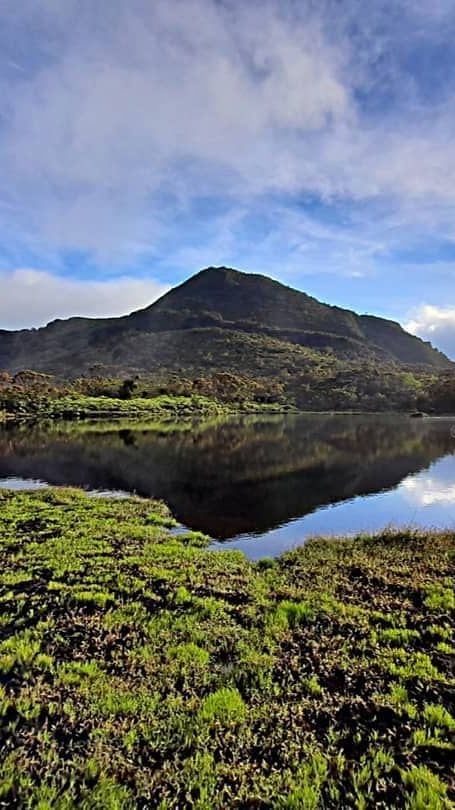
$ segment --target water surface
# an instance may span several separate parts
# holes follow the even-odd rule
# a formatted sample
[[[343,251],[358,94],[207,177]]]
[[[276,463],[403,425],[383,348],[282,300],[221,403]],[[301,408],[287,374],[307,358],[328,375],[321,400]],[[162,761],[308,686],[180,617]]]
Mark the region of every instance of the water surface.
[[[179,425],[95,423],[8,426],[0,429],[0,485],[18,488],[51,485],[72,485],[105,492],[127,492],[164,499],[181,524],[205,532],[228,547],[241,548],[252,558],[272,555],[303,542],[309,535],[354,533],[379,530],[387,526],[455,527],[455,442],[453,427],[455,420],[381,416],[301,415],[281,417],[249,417]]]

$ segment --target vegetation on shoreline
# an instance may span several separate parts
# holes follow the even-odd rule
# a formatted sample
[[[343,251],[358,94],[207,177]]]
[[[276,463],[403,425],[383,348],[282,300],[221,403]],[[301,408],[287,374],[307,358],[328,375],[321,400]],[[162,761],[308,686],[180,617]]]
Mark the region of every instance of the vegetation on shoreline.
[[[242,410],[250,413],[261,412],[282,412],[295,409],[265,391],[265,387],[244,384],[242,396],[238,395],[237,386],[233,392],[229,387],[230,375],[222,375],[217,388],[185,382],[175,383],[164,386],[155,381],[132,379],[121,380],[100,378],[84,378],[67,383],[55,380],[52,376],[28,370],[12,376],[5,374],[0,375],[0,420],[32,418],[39,419],[86,419],[107,418],[114,419],[127,418],[131,419],[182,420],[193,417],[214,417]],[[224,396],[220,390],[220,385],[224,385]]]
[[[207,550],[208,539],[196,532],[174,533],[172,519],[163,504],[135,498],[121,500],[90,497],[78,490],[56,489],[33,493],[0,493],[1,619],[0,670],[1,757],[0,806],[23,808],[161,808],[288,808],[398,808],[440,810],[452,807],[450,787],[455,721],[450,713],[454,535],[404,532],[339,541],[314,541],[274,561],[249,562],[239,553]]]
[[[420,370],[386,369],[360,364],[342,364],[334,358],[321,358],[308,363],[305,373],[267,376],[259,378],[224,372],[191,379],[177,375],[161,377],[138,377],[121,379],[102,376],[98,373],[71,381],[60,380],[50,375],[28,370],[11,375],[6,372],[0,373],[0,421],[13,418],[75,419],[92,417],[178,419],[192,416],[226,414],[234,412],[261,413],[308,411],[359,412],[408,412],[416,409],[438,414],[455,412],[455,374],[447,372],[439,373]]]
[[[131,419],[148,417],[159,419],[183,419],[193,415],[210,416],[229,412],[227,408],[223,408],[220,403],[201,396],[183,397],[161,396],[150,399],[136,399],[124,400],[116,398],[103,396],[93,397],[74,394],[46,400],[39,403],[30,401],[24,409],[15,413],[15,416],[32,416],[44,419],[64,419],[123,418],[127,417]]]

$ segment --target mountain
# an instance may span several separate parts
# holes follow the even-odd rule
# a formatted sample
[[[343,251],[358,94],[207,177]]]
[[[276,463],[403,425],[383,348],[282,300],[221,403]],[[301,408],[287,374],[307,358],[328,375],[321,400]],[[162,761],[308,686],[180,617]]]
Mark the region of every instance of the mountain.
[[[420,366],[427,369],[453,369],[455,364],[429,344],[407,333],[398,323],[369,315],[358,315],[351,311],[325,304],[306,294],[287,287],[264,276],[243,273],[233,269],[212,267],[201,271],[148,307],[119,318],[99,319],[75,318],[54,321],[39,329],[0,332],[0,369],[12,372],[28,368],[70,378],[88,373],[94,366],[111,375],[178,372],[189,376],[224,371],[261,376],[273,376],[280,372],[291,374],[302,371],[319,357],[334,357],[344,361],[359,361],[396,366]]]

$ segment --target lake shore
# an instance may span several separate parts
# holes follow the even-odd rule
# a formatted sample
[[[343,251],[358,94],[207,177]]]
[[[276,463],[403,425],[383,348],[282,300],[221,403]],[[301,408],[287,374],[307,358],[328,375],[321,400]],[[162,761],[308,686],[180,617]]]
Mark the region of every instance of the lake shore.
[[[2,735],[1,800],[9,806],[96,807],[224,808],[231,806],[263,808],[373,807],[449,808],[454,719],[449,713],[452,682],[450,675],[455,533],[398,532],[346,540],[315,540],[279,558],[251,564],[240,552],[207,550],[208,538],[197,532],[174,533],[175,522],[164,504],[137,498],[92,498],[80,490],[62,489],[0,494],[2,637],[0,649]]]
[[[106,396],[69,395],[52,398],[28,398],[15,404],[15,409],[0,411],[0,423],[19,421],[72,421],[88,419],[155,419],[180,421],[192,418],[207,418],[211,417],[261,413],[266,414],[275,414],[298,413],[297,409],[287,406],[253,402],[239,404],[223,402],[219,400],[195,394],[191,396],[179,396],[163,395],[151,398],[140,398],[122,399]]]
[[[163,395],[151,398],[139,398],[123,399],[107,396],[66,395],[52,398],[29,397],[14,404],[14,410],[0,410],[0,425],[14,422],[39,421],[119,420],[123,419],[138,420],[184,421],[190,419],[205,419],[218,416],[279,415],[291,414],[369,416],[384,415],[409,417],[416,416],[407,409],[383,411],[352,409],[300,409],[294,406],[275,403],[243,402],[226,402],[200,395],[184,396]],[[453,414],[441,412],[441,413],[418,414],[422,419],[435,418],[455,418]]]

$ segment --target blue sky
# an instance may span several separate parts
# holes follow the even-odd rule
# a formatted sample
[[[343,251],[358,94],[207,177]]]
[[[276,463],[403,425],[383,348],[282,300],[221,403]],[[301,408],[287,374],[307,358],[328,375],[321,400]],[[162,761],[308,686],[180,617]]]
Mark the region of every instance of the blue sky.
[[[0,7],[0,172],[0,328],[37,326],[57,316],[121,314],[144,305],[204,266],[222,264],[268,275],[329,302],[394,318],[455,357],[455,5],[453,0],[261,0],[63,0],[2,0]]]

